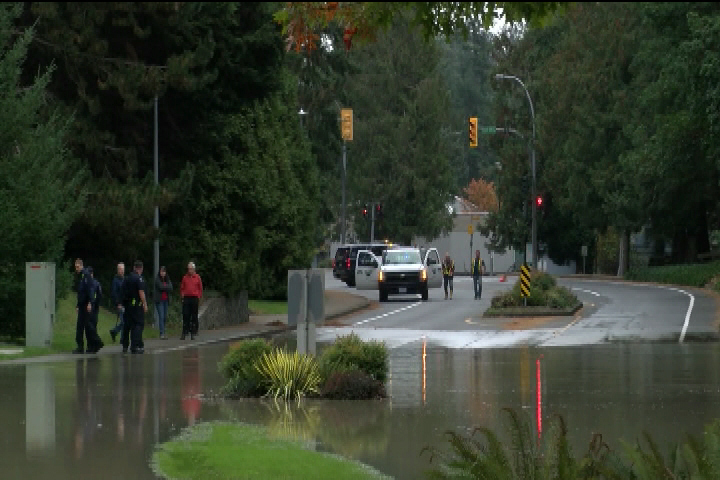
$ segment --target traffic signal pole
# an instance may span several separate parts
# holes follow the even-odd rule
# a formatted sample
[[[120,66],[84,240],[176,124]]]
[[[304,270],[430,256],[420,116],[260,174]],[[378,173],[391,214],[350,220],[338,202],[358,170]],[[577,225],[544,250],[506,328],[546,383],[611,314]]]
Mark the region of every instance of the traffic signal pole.
[[[374,201],[371,205],[371,228],[370,239],[370,243],[374,243],[374,237],[375,217],[375,207],[376,203]]]
[[[341,244],[345,245],[346,241],[346,172],[347,154],[347,150],[346,146],[347,142],[344,139],[342,149],[342,202],[341,213],[342,219],[341,240]]]

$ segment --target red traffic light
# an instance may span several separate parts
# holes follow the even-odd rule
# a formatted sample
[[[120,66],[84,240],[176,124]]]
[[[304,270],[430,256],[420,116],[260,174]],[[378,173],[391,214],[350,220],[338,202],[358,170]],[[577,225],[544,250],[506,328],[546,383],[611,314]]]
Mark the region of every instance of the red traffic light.
[[[543,197],[541,196],[537,196],[536,199],[536,204],[539,208],[540,207],[543,205]]]
[[[363,208],[362,213],[363,216],[366,217],[367,217],[368,212],[367,208]]]

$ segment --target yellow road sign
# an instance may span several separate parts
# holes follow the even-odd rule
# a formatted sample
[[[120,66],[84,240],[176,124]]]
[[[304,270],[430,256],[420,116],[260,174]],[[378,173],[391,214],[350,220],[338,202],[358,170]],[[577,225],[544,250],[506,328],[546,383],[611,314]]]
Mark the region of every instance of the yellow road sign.
[[[342,108],[341,111],[341,127],[342,139],[348,141],[353,141],[353,110],[350,108]]]
[[[468,234],[472,235],[473,233],[473,226],[474,225],[470,224],[468,226]]]
[[[530,272],[529,268],[526,263],[521,266],[520,284],[521,296],[525,297],[529,297],[530,293]]]

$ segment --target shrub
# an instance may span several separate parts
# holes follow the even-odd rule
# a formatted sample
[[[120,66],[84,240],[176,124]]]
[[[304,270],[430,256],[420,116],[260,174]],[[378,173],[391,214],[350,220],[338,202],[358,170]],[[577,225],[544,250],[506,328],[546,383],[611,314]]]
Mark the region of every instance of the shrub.
[[[384,343],[373,341],[364,343],[355,333],[339,337],[335,343],[324,350],[319,360],[320,370],[326,379],[334,372],[358,370],[366,373],[376,380],[384,383],[387,378],[387,350]]]
[[[711,262],[713,263],[672,265],[634,269],[627,272],[625,276],[626,280],[653,282],[698,287],[704,287],[717,275],[720,270],[720,262]]]
[[[331,399],[360,400],[365,399],[384,398],[386,395],[384,385],[381,381],[376,380],[366,373],[358,370],[352,370],[348,371],[336,371],[329,376],[322,389],[322,393],[323,397]]]
[[[543,291],[547,291],[551,289],[556,286],[556,282],[555,278],[551,275],[544,272],[539,272],[535,271],[531,276],[531,288],[537,288]]]
[[[513,290],[509,292],[503,292],[492,298],[491,303],[491,307],[495,308],[499,308],[516,307],[522,305],[519,294],[518,292],[517,296]]]
[[[562,309],[574,307],[578,303],[578,299],[571,291],[564,287],[556,286],[547,292],[547,307]]]
[[[567,435],[567,429],[561,416],[556,416],[550,424],[547,432],[539,443],[528,412],[519,413],[511,409],[503,409],[508,415],[507,431],[511,442],[502,442],[497,433],[485,427],[478,427],[468,436],[451,431],[446,432],[451,451],[442,451],[432,447],[425,447],[421,453],[431,454],[430,462],[435,462],[437,466],[428,471],[428,478],[445,479],[498,479],[575,480],[607,478],[637,478],[617,475],[621,470],[616,467],[619,463],[619,457],[609,450],[598,433],[593,436],[587,452],[578,458],[573,455]],[[611,475],[600,476],[606,473]]]
[[[272,347],[266,339],[247,339],[234,344],[228,353],[223,357],[218,366],[221,374],[229,381],[221,391],[226,394],[244,396],[261,396],[267,392],[263,376],[256,368],[258,361],[266,354],[272,352]]]
[[[281,397],[286,400],[292,397],[299,398],[309,395],[319,393],[319,387],[321,380],[317,363],[314,357],[296,352],[289,353],[279,348],[277,348],[270,353],[263,354],[256,368],[262,375],[265,382],[268,386],[268,393],[276,398]]]

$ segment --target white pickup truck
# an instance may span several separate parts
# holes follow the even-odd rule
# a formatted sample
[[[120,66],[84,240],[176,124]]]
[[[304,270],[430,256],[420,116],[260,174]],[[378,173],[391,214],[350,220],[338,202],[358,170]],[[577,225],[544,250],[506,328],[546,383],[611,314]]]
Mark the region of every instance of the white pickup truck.
[[[441,288],[443,279],[439,255],[436,248],[424,249],[409,247],[393,247],[383,252],[382,257],[378,257],[371,252],[366,250],[358,251],[356,259],[355,281],[357,290],[379,290],[379,302],[387,301],[389,294],[420,294],[423,300],[428,300],[428,288]]]

